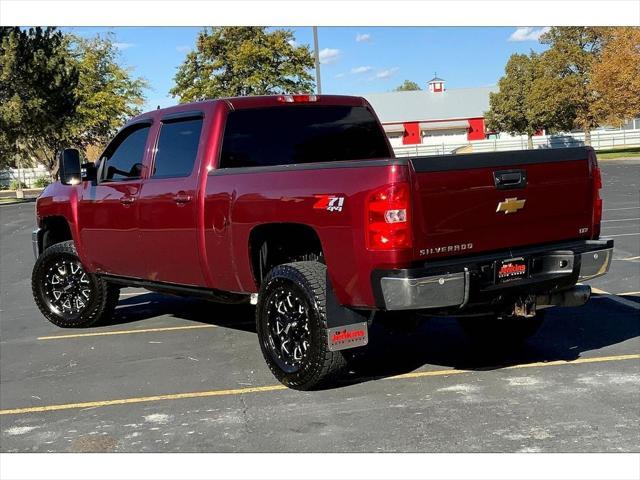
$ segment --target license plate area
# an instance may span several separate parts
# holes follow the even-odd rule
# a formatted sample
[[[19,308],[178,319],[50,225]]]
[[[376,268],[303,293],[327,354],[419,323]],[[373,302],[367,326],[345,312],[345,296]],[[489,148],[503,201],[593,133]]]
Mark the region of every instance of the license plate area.
[[[497,261],[495,269],[496,275],[495,281],[497,285],[511,282],[526,278],[529,276],[528,260],[524,257],[514,258],[505,260]]]

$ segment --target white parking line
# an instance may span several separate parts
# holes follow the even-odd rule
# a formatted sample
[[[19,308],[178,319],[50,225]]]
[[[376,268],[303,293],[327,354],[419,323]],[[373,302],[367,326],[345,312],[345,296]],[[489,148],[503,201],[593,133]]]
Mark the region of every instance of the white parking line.
[[[635,236],[640,235],[640,232],[636,233],[630,233],[622,234],[610,235],[606,235],[606,237],[613,237],[630,236]]]
[[[640,209],[640,206],[635,206],[637,207],[628,207],[609,209],[605,209],[602,211],[614,211],[625,210],[636,209]]]
[[[604,220],[600,223],[614,222],[631,221],[637,220],[640,220],[640,217],[635,217],[637,218],[616,219],[612,220]]]
[[[610,293],[595,287],[591,287],[592,292],[601,295],[605,295],[611,300],[615,302],[619,303],[635,310],[640,310],[640,304],[630,300],[621,297],[615,294]]]

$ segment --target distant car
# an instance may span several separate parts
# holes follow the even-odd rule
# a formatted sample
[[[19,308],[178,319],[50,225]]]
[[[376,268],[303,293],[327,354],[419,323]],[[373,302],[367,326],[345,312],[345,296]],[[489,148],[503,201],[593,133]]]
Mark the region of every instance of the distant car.
[[[50,185],[37,201],[37,229],[32,236],[36,259],[32,279],[34,298],[43,315],[60,327],[85,327],[112,316],[121,286],[130,286],[230,303],[256,301],[256,324],[260,347],[271,370],[282,383],[296,389],[311,389],[330,382],[346,363],[342,350],[367,345],[369,324],[382,317],[397,323],[414,313],[458,316],[469,333],[494,341],[514,342],[533,334],[542,322],[543,308],[585,304],[591,289],[576,283],[608,272],[614,242],[599,238],[602,208],[600,171],[592,148],[574,148],[396,159],[373,109],[363,98],[342,96],[284,95],[213,100],[151,111],[130,121],[107,147],[97,164],[81,164],[77,150],[66,149],[61,156],[60,182]]]

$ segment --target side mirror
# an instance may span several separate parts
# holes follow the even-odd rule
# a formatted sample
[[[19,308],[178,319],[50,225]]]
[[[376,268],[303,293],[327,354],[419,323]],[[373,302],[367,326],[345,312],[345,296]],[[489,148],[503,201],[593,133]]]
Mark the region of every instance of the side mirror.
[[[82,172],[82,180],[93,182],[97,182],[97,168],[95,163],[91,162],[88,162],[81,165]]]
[[[62,184],[69,185],[75,185],[80,183],[82,178],[80,156],[79,150],[70,148],[69,149],[65,149],[61,152],[59,162],[59,177]]]

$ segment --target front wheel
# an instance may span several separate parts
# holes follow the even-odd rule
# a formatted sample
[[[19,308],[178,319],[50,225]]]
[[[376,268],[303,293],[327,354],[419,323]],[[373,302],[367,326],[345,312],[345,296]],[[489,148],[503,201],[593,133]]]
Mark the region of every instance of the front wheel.
[[[344,357],[340,351],[330,352],[328,345],[328,331],[326,319],[326,266],[316,261],[305,261],[279,265],[272,269],[264,279],[260,292],[258,306],[256,310],[256,326],[262,353],[271,371],[280,382],[289,387],[300,390],[309,390],[326,385],[340,373],[346,364]]]
[[[32,274],[32,291],[35,302],[42,314],[50,321],[56,325],[64,328],[83,327],[88,327],[103,319],[110,318],[117,303],[119,295],[119,289],[93,274],[86,272],[78,257],[73,241],[66,241],[54,245],[46,249],[36,261]]]
[[[531,317],[499,316],[493,315],[463,318],[458,319],[460,325],[467,335],[474,341],[495,345],[506,344],[521,343],[536,333],[541,327],[544,322],[544,312],[538,311],[535,316]]]

